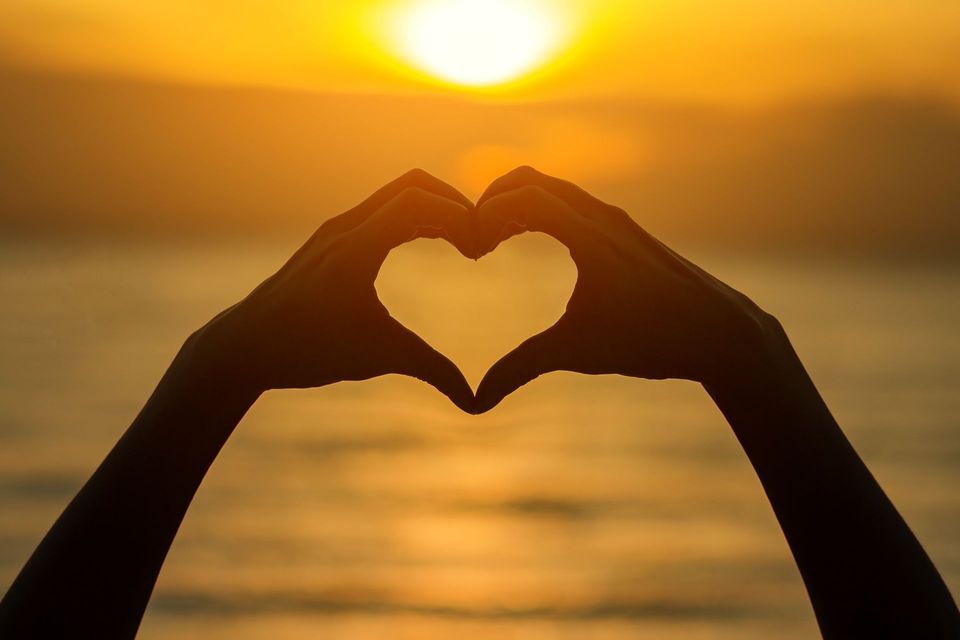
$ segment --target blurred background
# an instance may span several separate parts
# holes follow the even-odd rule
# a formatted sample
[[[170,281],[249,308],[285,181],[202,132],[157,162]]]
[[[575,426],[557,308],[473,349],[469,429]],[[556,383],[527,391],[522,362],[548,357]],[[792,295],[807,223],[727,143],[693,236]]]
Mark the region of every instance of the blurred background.
[[[275,270],[318,225],[413,166],[422,167],[476,197],[494,177],[521,163],[567,178],[630,212],[640,225],[779,316],[843,427],[933,556],[956,597],[960,592],[960,335],[960,4],[934,0],[812,0],[804,3],[592,0],[394,0],[245,2],[6,0],[0,7],[0,589],[4,591],[43,534],[132,419],[186,336]],[[142,627],[142,638],[449,638],[810,638],[817,632],[802,584],[758,482],[723,419],[696,384],[554,374],[528,385],[487,416],[466,417],[427,386],[401,377],[265,396],[237,431],[205,482],[174,544]],[[457,362],[474,385],[499,355],[559,317],[577,274],[562,246],[541,236],[524,236],[474,264],[439,242],[417,241],[392,253],[376,286],[394,314]]]

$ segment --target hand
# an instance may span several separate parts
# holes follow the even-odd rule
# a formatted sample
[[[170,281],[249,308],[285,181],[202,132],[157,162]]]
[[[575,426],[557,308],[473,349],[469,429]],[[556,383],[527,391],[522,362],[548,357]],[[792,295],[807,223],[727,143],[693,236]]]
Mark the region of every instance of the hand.
[[[516,389],[544,373],[561,370],[592,374],[613,373],[651,379],[679,378],[705,382],[748,364],[760,351],[763,340],[778,324],[747,298],[665,247],[636,224],[625,212],[599,200],[570,183],[521,167],[496,180],[485,192],[477,204],[477,247],[480,255],[491,252],[501,241],[527,230],[547,233],[567,246],[578,269],[578,279],[564,315],[554,326],[524,342],[490,368],[477,390],[476,412],[488,411]]]
[[[416,377],[434,386],[465,411],[471,411],[473,393],[458,367],[393,318],[377,297],[374,282],[385,258],[394,247],[420,237],[445,238],[471,259],[474,252],[470,224],[472,203],[452,187],[422,171],[414,170],[384,187],[355,208],[324,223],[308,242],[278,271],[237,304],[220,314],[190,339],[199,358],[219,374],[230,374],[238,384],[258,390],[317,387],[345,380],[363,380],[393,372]]]

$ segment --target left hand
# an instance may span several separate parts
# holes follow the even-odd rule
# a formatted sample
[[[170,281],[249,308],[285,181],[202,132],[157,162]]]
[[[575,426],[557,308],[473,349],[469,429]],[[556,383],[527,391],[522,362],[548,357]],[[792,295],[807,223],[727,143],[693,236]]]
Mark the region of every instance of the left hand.
[[[471,412],[474,394],[457,366],[392,317],[377,296],[374,283],[384,259],[394,247],[420,237],[445,238],[467,257],[474,258],[470,222],[473,204],[452,187],[422,171],[415,170],[388,184],[352,210],[327,221],[287,263],[245,298],[213,319],[192,337],[188,344],[206,368],[256,392],[272,389],[317,387],[347,380],[363,380],[391,373],[413,376],[434,386],[465,411]]]

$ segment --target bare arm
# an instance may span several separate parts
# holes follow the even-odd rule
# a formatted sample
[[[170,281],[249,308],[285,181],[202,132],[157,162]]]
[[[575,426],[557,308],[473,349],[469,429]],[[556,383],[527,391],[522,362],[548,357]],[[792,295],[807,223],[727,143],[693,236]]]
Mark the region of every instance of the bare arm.
[[[836,423],[778,324],[770,325],[769,344],[757,366],[742,370],[733,380],[708,383],[704,385],[728,420],[755,469],[782,528],[804,580],[824,637],[833,638],[877,638],[881,637],[960,638],[960,616],[948,590],[927,554]]]
[[[592,374],[611,373],[651,379],[678,378],[701,382],[728,420],[758,474],[799,567],[825,638],[960,638],[960,614],[933,563],[836,424],[777,321],[742,295],[682,258],[645,232],[624,212],[602,202],[572,184],[523,167],[495,181],[478,203],[478,250],[489,251],[508,236],[525,231],[545,231],[567,245],[578,268],[578,280],[564,316],[553,327],[523,343],[490,369],[477,391],[477,410],[488,410],[520,386],[549,371],[566,370]]]
[[[452,188],[421,172],[413,172],[388,185],[353,210],[329,221],[275,274],[238,304],[216,317],[188,340],[138,417],[46,535],[0,604],[0,636],[6,639],[59,637],[134,638],[163,562],[188,507],[207,470],[241,418],[264,390],[275,388],[305,388],[399,372],[427,381],[468,411],[474,396],[457,367],[392,318],[376,297],[374,279],[390,248],[417,237],[445,237],[466,252],[471,204]]]
[[[6,638],[75,637],[131,638],[135,635],[163,561],[191,501],[205,473],[241,418],[259,395],[256,391],[235,389],[212,371],[204,371],[193,362],[194,345],[186,344],[135,421],[43,539],[0,604],[0,635]]]

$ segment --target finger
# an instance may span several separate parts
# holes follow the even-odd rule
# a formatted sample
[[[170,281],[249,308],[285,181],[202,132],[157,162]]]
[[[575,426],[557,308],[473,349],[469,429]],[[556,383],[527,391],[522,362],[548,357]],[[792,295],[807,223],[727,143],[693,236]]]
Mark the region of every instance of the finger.
[[[510,190],[532,185],[538,186],[562,200],[584,217],[600,223],[600,228],[616,236],[624,237],[629,235],[642,241],[647,248],[663,254],[663,245],[645,230],[624,210],[604,202],[575,184],[568,181],[545,174],[529,166],[521,166],[502,176],[489,185],[478,201],[476,207],[480,208],[489,200]]]
[[[405,190],[411,188],[418,188],[450,199],[472,210],[474,205],[470,200],[455,188],[421,169],[413,169],[384,186],[358,205],[344,213],[327,220],[295,254],[287,264],[299,263],[304,256],[313,254],[326,243],[359,226],[372,215]]]
[[[474,405],[474,412],[478,414],[488,411],[497,405],[508,395],[541,375],[554,371],[567,369],[565,364],[568,341],[563,338],[557,325],[528,339],[493,365],[483,378],[477,390]]]
[[[537,186],[565,201],[568,205],[586,215],[601,209],[614,209],[612,207],[571,182],[545,174],[529,166],[521,166],[498,178],[488,186],[477,202],[478,207],[488,200],[503,193],[526,186]]]
[[[391,319],[390,342],[388,353],[392,354],[391,372],[409,376],[419,379],[431,385],[446,396],[457,406],[467,413],[473,413],[474,394],[463,374],[453,362],[432,347],[416,334],[405,327],[395,320]]]
[[[417,168],[408,172],[384,186],[354,208],[325,222],[323,228],[336,233],[342,233],[355,228],[405,190],[412,188],[418,188],[452,200],[469,209],[473,208],[473,203],[464,195],[452,186],[421,169]]]
[[[595,232],[587,220],[564,201],[538,186],[528,185],[489,198],[477,208],[475,221],[476,235],[476,244],[478,255],[489,253],[500,243],[512,236],[527,231],[537,231],[549,234],[564,244],[575,254],[588,245]]]
[[[472,258],[475,254],[471,212],[467,207],[448,198],[423,189],[412,187],[404,190],[383,206],[350,234],[366,249],[364,259],[378,269],[389,252],[395,247],[418,238],[443,238],[452,244],[464,255]]]

